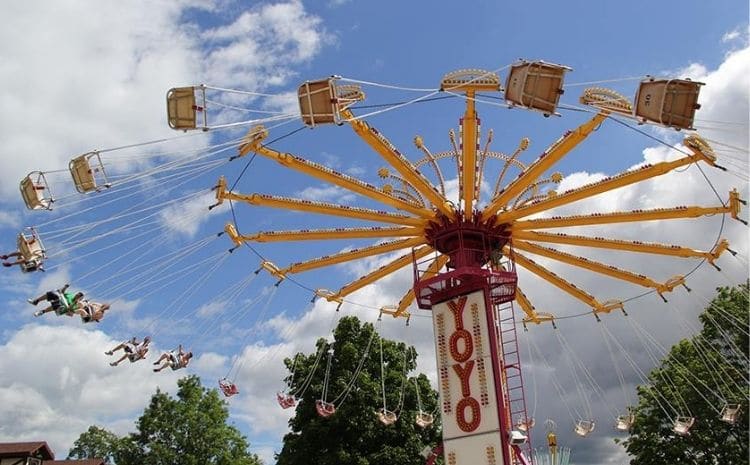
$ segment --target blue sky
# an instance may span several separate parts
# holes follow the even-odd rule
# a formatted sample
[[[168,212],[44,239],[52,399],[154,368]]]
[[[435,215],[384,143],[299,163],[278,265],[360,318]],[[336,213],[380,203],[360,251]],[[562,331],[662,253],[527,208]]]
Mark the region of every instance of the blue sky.
[[[299,350],[310,352],[314,339],[329,334],[334,310],[323,302],[310,306],[310,288],[336,289],[386,261],[379,258],[302,275],[275,288],[266,272],[253,277],[260,259],[246,248],[227,254],[230,242],[223,236],[192,249],[190,245],[219,232],[233,216],[227,205],[208,213],[211,186],[224,174],[232,185],[248,162],[244,159],[153,174],[155,168],[190,155],[192,150],[240,137],[245,129],[182,137],[165,126],[164,94],[169,87],[199,84],[277,95],[242,100],[225,92],[213,94],[225,103],[269,111],[294,111],[293,93],[301,81],[333,75],[402,87],[435,89],[444,73],[465,67],[502,71],[518,58],[539,59],[571,66],[562,103],[574,106],[586,83],[599,82],[632,98],[639,78],[645,75],[689,77],[707,82],[696,125],[711,141],[729,173],[709,172],[709,179],[723,197],[732,185],[747,195],[748,89],[748,8],[746,2],[527,2],[523,3],[473,2],[470,6],[429,2],[239,2],[218,0],[214,2],[101,2],[93,7],[78,1],[50,6],[38,1],[3,7],[7,26],[0,34],[2,94],[6,109],[0,117],[6,149],[0,159],[5,180],[0,186],[0,248],[10,250],[23,226],[38,226],[52,255],[45,274],[22,275],[15,269],[0,272],[7,310],[0,317],[0,414],[14,415],[30,406],[40,406],[34,416],[0,427],[0,440],[46,439],[62,455],[81,430],[95,423],[125,434],[156,386],[173,391],[177,374],[153,375],[145,364],[110,368],[102,352],[122,338],[150,333],[161,351],[183,342],[199,355],[189,371],[201,375],[208,386],[229,372],[236,374],[242,393],[230,401],[233,420],[269,464],[285,430],[286,414],[271,403],[283,375],[281,360]],[[565,190],[638,165],[677,156],[653,139],[609,121],[554,169],[566,176],[559,189]],[[384,162],[346,127],[321,127],[296,133],[272,145],[379,185],[376,171]],[[478,107],[484,131],[494,129],[493,149],[510,154],[523,136],[532,139],[521,160],[530,162],[561,134],[585,121],[585,113],[564,110],[559,118],[484,103]],[[419,133],[433,151],[449,150],[448,130],[457,126],[464,102],[447,98],[382,113],[367,119],[414,161],[419,155],[411,141]],[[719,202],[694,166],[682,173],[564,210],[570,213],[692,204],[711,206]],[[373,203],[257,157],[237,183],[239,193],[260,192],[374,207]],[[568,432],[570,418],[554,392],[547,393],[549,370],[537,359],[526,378],[538,380],[538,419],[554,418],[572,448],[574,463],[624,463],[624,454],[613,444],[607,419],[593,437],[578,441]],[[111,315],[96,328],[48,316],[35,320],[25,298],[67,282],[99,299],[115,302]],[[112,180],[147,172],[132,188],[73,197],[65,168],[70,157],[96,149],[115,148],[165,138],[168,142],[103,153]],[[710,248],[720,228],[718,217],[699,220],[601,229],[602,235]],[[336,219],[234,204],[241,232],[353,225]],[[579,355],[599,378],[610,404],[621,410],[625,406],[599,341],[578,337],[594,328],[587,318],[560,324]],[[703,267],[689,281],[695,293],[674,295],[668,310],[682,311],[687,325],[715,286],[747,277],[746,262],[724,258],[724,276]],[[341,312],[374,321],[379,306],[396,303],[410,285],[410,270],[406,270],[354,296]],[[17,180],[32,170],[45,170],[60,201],[53,212],[28,212],[16,191]],[[280,266],[368,243],[364,241],[255,246],[258,252]],[[386,319],[382,332],[418,345],[421,372],[434,373],[429,314],[418,312],[411,327]],[[666,345],[684,335],[679,325],[664,325],[660,300],[651,296],[634,301],[628,309]],[[616,253],[590,256],[665,278],[690,271],[697,263],[674,260],[647,260]],[[539,309],[565,315],[581,313],[580,305],[527,275],[525,287]],[[641,288],[620,286],[601,277],[568,275],[605,299],[640,294]],[[426,93],[363,85],[367,105],[401,102]],[[652,365],[622,320],[613,316],[611,323],[645,368]],[[548,352],[552,366],[565,366],[546,327],[528,333]],[[721,232],[747,258],[747,232],[731,221]],[[648,134],[670,144],[679,144],[683,134],[647,127]],[[226,111],[209,114],[218,124],[246,120],[245,113]],[[302,126],[297,119],[271,129],[270,141]],[[185,260],[169,269],[169,254],[183,251]],[[224,160],[235,152],[229,150],[206,160]],[[596,401],[593,408],[606,418],[607,409]],[[569,391],[569,404],[582,401]],[[631,373],[629,387],[639,382]]]

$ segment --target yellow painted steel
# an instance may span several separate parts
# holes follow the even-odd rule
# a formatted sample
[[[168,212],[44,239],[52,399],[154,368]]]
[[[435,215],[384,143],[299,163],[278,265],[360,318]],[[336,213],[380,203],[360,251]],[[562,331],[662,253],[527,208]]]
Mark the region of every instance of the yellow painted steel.
[[[381,315],[384,314],[390,315],[395,318],[401,317],[409,319],[411,313],[404,311],[399,311],[398,307],[394,306],[384,306],[380,308]]]
[[[421,227],[425,225],[427,220],[423,218],[418,218],[395,213],[357,207],[285,197],[257,193],[248,195],[217,190],[217,198],[221,201],[228,199],[245,202],[252,205],[308,212],[364,220],[389,223],[410,226]]]
[[[295,263],[283,269],[284,273],[291,274],[303,272],[335,264],[342,263],[367,257],[381,254],[407,248],[415,247],[427,243],[423,237],[415,237],[415,238],[391,241],[385,243],[363,248],[351,250],[328,256],[320,257],[302,262]]]
[[[609,178],[573,189],[517,209],[501,213],[496,218],[496,223],[500,224],[577,201],[632,184],[665,174],[673,170],[702,160],[712,165],[714,160],[708,157],[702,152],[696,150],[693,154],[670,162],[662,162],[652,165],[648,165],[636,170],[624,172]]]
[[[412,253],[404,255],[372,272],[342,287],[334,296],[338,298],[343,298],[367,285],[372,283],[382,278],[411,263],[413,259],[418,259],[424,257],[435,251],[431,247],[425,246],[417,249]]]
[[[720,242],[724,246],[715,248],[711,251],[701,251],[679,246],[645,242],[628,241],[598,237],[592,237],[559,233],[547,233],[534,231],[520,230],[513,233],[513,238],[530,241],[609,249],[679,257],[686,258],[703,258],[712,261],[718,258],[728,247],[728,243],[725,239]]]
[[[634,273],[609,265],[549,248],[536,245],[523,241],[517,240],[513,242],[514,249],[522,250],[528,252],[592,271],[598,273],[646,287],[656,289],[662,288],[663,284],[659,283],[644,275]]]
[[[636,210],[625,212],[597,213],[585,215],[563,216],[554,216],[550,218],[544,218],[529,220],[514,221],[510,229],[514,232],[521,230],[555,228],[618,223],[648,221],[670,219],[693,218],[712,215],[729,213],[734,218],[738,218],[740,207],[740,203],[737,190],[730,192],[730,202],[725,206],[712,207],[684,206],[643,210]]]
[[[357,119],[348,109],[341,114],[349,123],[355,132],[387,162],[400,173],[403,178],[423,196],[431,202],[433,206],[446,215],[451,215],[454,211],[452,206],[447,200],[414,166],[411,162],[407,159],[381,134],[364,121]]]
[[[371,228],[346,228],[303,230],[275,231],[264,231],[249,235],[239,235],[240,240],[244,242],[267,242],[290,241],[325,240],[371,238],[404,237],[411,237],[416,236],[423,237],[424,233],[424,228],[400,227],[393,228],[385,227],[381,228],[373,227]]]
[[[462,131],[461,142],[461,150],[462,154],[461,165],[462,169],[459,175],[462,188],[462,197],[464,201],[464,219],[468,221],[473,217],[473,209],[475,198],[478,165],[477,154],[479,131],[478,123],[475,105],[475,93],[473,89],[466,89],[466,109],[461,124]]]
[[[595,310],[604,307],[599,301],[585,291],[581,289],[549,270],[539,265],[534,261],[515,251],[511,251],[509,247],[505,247],[505,251],[506,255],[513,257],[516,264],[524,268],[586,304]]]
[[[345,174],[333,170],[322,165],[288,153],[283,153],[261,145],[264,137],[257,136],[249,139],[240,154],[253,152],[276,161],[281,165],[360,194],[398,209],[404,210],[425,218],[431,218],[435,215],[432,211],[406,201],[393,197],[375,186]]]
[[[598,113],[590,120],[562,137],[551,146],[517,178],[495,196],[483,211],[481,217],[482,221],[487,221],[495,215],[503,208],[507,206],[510,201],[521,193],[546,171],[580,143],[597,127],[607,118],[609,112],[603,111]]]
[[[546,321],[554,321],[554,317],[552,314],[541,312],[537,312],[535,308],[528,298],[518,286],[517,286],[515,300],[527,316],[523,319],[523,323],[531,323],[540,324]]]
[[[279,283],[285,279],[286,279],[286,275],[273,263],[267,260],[263,260],[261,263],[261,267],[255,272],[258,273],[261,269],[266,271],[273,276],[279,279]]]
[[[430,275],[436,275],[450,259],[450,257],[446,255],[439,255],[428,267],[421,276],[422,279],[430,277]],[[401,299],[396,307],[396,311],[394,316],[398,316],[404,314],[415,298],[415,294],[413,288],[410,288],[408,292]]]

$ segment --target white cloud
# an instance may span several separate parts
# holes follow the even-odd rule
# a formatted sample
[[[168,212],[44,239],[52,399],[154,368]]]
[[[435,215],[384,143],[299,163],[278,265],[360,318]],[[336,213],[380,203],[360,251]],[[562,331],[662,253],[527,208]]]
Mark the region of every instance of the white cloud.
[[[316,187],[310,186],[296,193],[295,196],[306,200],[327,202],[330,201],[335,203],[344,204],[351,203],[355,201],[357,197],[349,191],[336,186],[322,186]]]
[[[13,422],[4,422],[0,429],[0,441],[26,441],[34,439],[47,440],[58,455],[67,450],[78,435],[92,424],[98,424],[122,434],[133,427],[132,421],[141,411],[158,386],[172,392],[178,375],[165,372],[163,376],[154,376],[149,362],[127,363],[115,368],[108,366],[109,358],[102,353],[118,343],[100,331],[90,331],[80,327],[60,326],[41,326],[33,323],[22,328],[0,346],[0,372],[7,374],[0,381],[0,414],[6,418],[14,418]]]

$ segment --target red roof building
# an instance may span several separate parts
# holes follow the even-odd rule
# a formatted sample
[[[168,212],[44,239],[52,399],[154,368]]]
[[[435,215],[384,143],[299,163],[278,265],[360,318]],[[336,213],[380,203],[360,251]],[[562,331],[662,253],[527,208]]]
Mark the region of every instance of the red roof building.
[[[54,460],[54,454],[46,442],[42,441],[36,441],[32,442],[20,442],[0,443],[0,465],[105,465],[105,461],[101,459],[63,460]]]

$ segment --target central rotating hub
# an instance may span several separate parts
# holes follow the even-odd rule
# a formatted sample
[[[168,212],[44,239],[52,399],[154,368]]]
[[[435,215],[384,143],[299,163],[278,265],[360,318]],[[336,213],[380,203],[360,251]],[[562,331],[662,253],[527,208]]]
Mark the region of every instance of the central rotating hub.
[[[502,256],[502,250],[510,239],[510,232],[507,225],[495,225],[492,219],[482,222],[479,213],[474,211],[470,219],[466,220],[463,212],[458,211],[451,217],[439,215],[435,221],[431,221],[425,231],[425,235],[431,247],[450,258],[446,266],[450,269],[458,269],[466,267],[475,267],[479,268],[490,262],[498,262]]]

